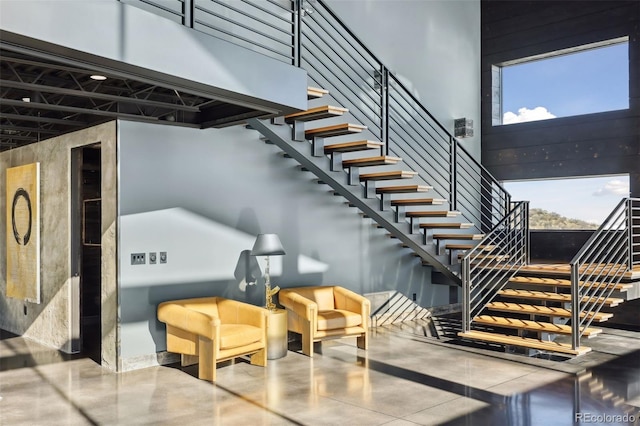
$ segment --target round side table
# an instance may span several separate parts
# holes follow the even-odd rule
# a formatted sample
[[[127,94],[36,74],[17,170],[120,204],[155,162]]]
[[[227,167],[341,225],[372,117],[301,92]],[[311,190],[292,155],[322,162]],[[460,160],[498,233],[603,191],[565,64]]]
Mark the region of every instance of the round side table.
[[[287,327],[287,313],[285,309],[277,309],[269,312],[267,327],[267,359],[276,359],[281,358],[287,355],[288,348]]]

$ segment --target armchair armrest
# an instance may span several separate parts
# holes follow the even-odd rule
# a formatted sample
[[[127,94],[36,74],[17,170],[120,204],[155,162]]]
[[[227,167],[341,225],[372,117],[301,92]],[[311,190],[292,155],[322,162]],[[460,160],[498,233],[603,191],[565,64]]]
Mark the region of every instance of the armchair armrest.
[[[343,287],[336,286],[334,287],[335,303],[337,309],[347,310],[347,311],[360,313],[367,321],[370,315],[370,301],[365,297]]]
[[[163,322],[170,325],[189,332],[212,339],[215,337],[215,330],[220,324],[220,319],[210,315],[181,306],[172,302],[164,302],[159,305],[158,310],[158,319]]]
[[[317,303],[296,293],[285,290],[281,290],[279,296],[279,302],[284,306],[294,312],[299,316],[311,322],[317,314],[318,308]]]

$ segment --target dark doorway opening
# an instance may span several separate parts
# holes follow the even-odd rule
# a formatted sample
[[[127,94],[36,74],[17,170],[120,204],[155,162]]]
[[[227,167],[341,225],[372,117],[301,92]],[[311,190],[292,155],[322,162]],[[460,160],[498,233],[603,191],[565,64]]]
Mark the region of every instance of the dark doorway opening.
[[[73,272],[78,284],[78,295],[76,299],[79,309],[76,314],[78,338],[73,348],[101,365],[101,343],[102,339],[101,312],[101,262],[102,258],[101,241],[102,230],[101,209],[101,152],[100,143],[88,146],[77,148],[72,151],[72,177],[74,192],[72,197],[74,222],[73,242],[72,246]]]

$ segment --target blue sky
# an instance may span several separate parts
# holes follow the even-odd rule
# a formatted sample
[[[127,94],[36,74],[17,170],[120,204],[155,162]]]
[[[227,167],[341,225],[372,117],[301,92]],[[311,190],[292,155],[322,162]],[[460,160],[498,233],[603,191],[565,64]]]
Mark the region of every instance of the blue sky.
[[[503,68],[503,120],[505,124],[629,108],[628,42],[606,47],[516,65]],[[505,183],[505,187],[512,195],[514,200],[530,200],[530,208],[540,208],[566,216],[600,224],[622,198],[629,195],[629,177],[625,175],[590,178]]]

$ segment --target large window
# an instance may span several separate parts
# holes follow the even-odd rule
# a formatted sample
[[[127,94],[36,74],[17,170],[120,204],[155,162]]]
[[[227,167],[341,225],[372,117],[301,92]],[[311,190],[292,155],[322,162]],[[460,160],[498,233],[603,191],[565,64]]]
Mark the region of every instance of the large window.
[[[598,177],[562,179],[528,181],[504,182],[505,189],[510,192],[514,201],[526,200],[530,201],[530,229],[596,229],[607,217],[623,197],[629,197],[629,175],[623,175]]]
[[[509,124],[625,109],[629,109],[629,56],[628,37],[547,54],[494,66],[494,85],[499,84],[500,90],[494,90],[494,104],[499,102],[500,119],[494,115],[494,124]]]

